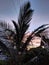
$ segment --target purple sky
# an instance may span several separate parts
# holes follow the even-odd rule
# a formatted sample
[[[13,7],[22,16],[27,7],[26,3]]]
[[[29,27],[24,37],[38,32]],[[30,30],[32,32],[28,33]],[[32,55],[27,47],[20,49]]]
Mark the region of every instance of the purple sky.
[[[44,24],[48,23],[49,25],[49,0],[30,0],[29,1],[30,1],[31,5],[31,8],[34,9],[34,13],[32,18],[29,30],[30,31],[34,30],[34,29],[43,24]],[[0,0],[0,20],[5,20],[9,22],[11,22],[11,20],[13,20],[17,21],[18,19],[19,9],[22,4],[28,0]]]

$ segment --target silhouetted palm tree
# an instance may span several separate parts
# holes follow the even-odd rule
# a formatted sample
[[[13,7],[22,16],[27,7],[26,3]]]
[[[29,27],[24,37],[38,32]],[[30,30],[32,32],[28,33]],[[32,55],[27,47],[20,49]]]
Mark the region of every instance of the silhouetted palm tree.
[[[31,52],[27,50],[27,47],[29,45],[29,43],[34,36],[38,36],[42,38],[41,35],[42,32],[48,28],[49,28],[48,24],[45,24],[41,26],[34,30],[29,36],[27,39],[25,43],[21,41],[23,40],[23,38],[27,30],[29,28],[29,24],[31,19],[32,19],[32,15],[34,10],[33,10],[30,8],[30,2],[28,2],[24,4],[25,5],[20,8],[20,13],[19,13],[18,24],[16,22],[12,20],[13,25],[14,23],[15,31],[12,31],[12,30],[8,29],[5,30],[5,31],[9,31],[10,35],[8,35],[9,36],[9,38],[12,38],[12,40],[13,42],[10,43],[13,43],[14,48],[12,47],[12,48],[8,48],[8,47],[6,47],[3,45],[4,48],[7,48],[10,54],[11,57],[12,58],[12,64],[14,64],[14,65],[26,65],[28,62],[31,62],[31,61],[33,62],[37,58],[37,56],[35,56],[35,53],[33,51]],[[43,42],[43,39],[41,40]],[[46,44],[45,42],[44,44]],[[7,39],[6,39],[7,40]],[[0,43],[1,44],[1,43]],[[4,44],[4,43],[3,43]]]

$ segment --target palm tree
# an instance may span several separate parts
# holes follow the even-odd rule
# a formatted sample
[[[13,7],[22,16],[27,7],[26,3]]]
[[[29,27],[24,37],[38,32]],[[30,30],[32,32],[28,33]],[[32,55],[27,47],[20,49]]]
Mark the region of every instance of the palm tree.
[[[49,28],[48,24],[44,24],[44,25],[42,25],[36,29],[30,34],[25,43],[21,41],[23,40],[23,38],[26,32],[29,27],[29,24],[32,18],[32,15],[34,10],[31,9],[31,7],[30,7],[30,2],[28,2],[24,4],[25,5],[20,8],[19,18],[18,18],[18,24],[16,22],[12,20],[13,25],[14,23],[15,31],[13,31],[9,29],[6,29],[4,31],[8,31],[10,33],[10,35],[8,35],[10,39],[12,38],[12,40],[13,42],[10,43],[12,45],[12,43],[13,43],[13,47],[12,48],[10,47],[9,49],[7,46],[6,47],[4,46],[4,43],[3,44],[2,47],[7,48],[8,51],[12,59],[12,63],[13,65],[26,65],[27,63],[32,61],[33,62],[37,58],[37,56],[35,56],[35,53],[32,51],[32,53],[30,51],[27,50],[27,47],[29,45],[29,43],[31,40],[35,35],[38,36],[42,38],[41,34],[44,30],[46,30],[47,28]],[[47,43],[44,43],[45,41],[43,42],[43,39],[41,40],[43,42],[44,45]],[[6,38],[6,40],[9,38]],[[0,45],[1,45],[1,42]],[[5,39],[5,38],[4,38]],[[14,47],[14,48],[13,48]]]

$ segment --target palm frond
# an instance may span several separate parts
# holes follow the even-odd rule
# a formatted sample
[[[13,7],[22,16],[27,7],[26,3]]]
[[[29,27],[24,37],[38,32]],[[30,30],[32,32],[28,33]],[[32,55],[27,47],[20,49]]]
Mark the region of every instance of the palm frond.
[[[43,31],[49,28],[49,27],[45,27],[47,28],[44,28],[35,33],[35,35],[39,36],[37,35],[43,32]]]
[[[16,37],[18,46],[20,45],[24,35],[29,26],[29,23],[32,17],[32,14],[34,10],[33,11],[30,7],[30,2],[27,2],[27,3],[23,5],[20,9],[20,12],[18,20],[18,24],[14,21],[12,20],[13,23],[15,27],[17,38]]]
[[[19,28],[17,23],[13,20],[12,21],[13,25],[14,23],[15,30],[18,35],[19,32]]]
[[[49,25],[49,24],[46,24],[42,25],[33,31],[33,33],[38,32],[36,31],[40,30],[46,26]]]
[[[25,49],[31,40],[35,35],[39,36],[40,34],[41,33],[45,30],[49,28],[48,24],[44,24],[46,25],[43,25],[38,28],[31,33],[31,35],[29,35],[29,36],[23,46],[22,47],[24,51],[24,47]],[[40,37],[41,37],[41,36],[40,35]]]
[[[17,38],[19,38],[19,28],[18,24],[14,21],[12,20],[13,23],[15,27],[16,35],[17,33]]]
[[[20,32],[18,24],[14,21],[12,19],[13,25],[14,23],[16,33],[14,38],[16,42],[16,45],[19,49],[20,42],[19,41],[20,37],[20,33],[19,30]]]
[[[22,40],[24,34],[28,28],[29,27],[29,23],[32,17],[32,14],[34,10],[33,11],[30,7],[30,3],[28,2],[25,4],[23,4],[25,5],[20,8],[20,12],[18,20],[18,22],[20,30],[20,33],[21,37],[20,35],[21,39]]]

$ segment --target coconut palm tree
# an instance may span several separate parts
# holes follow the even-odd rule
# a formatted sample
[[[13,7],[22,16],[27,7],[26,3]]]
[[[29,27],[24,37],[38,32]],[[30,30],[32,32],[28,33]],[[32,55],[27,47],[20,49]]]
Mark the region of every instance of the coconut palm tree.
[[[13,65],[26,65],[27,64],[28,65],[28,62],[33,62],[37,57],[33,51],[31,52],[27,50],[27,46],[29,45],[29,43],[34,36],[38,36],[42,38],[41,34],[44,30],[46,30],[47,28],[49,28],[48,24],[44,24],[44,25],[42,25],[33,31],[32,32],[27,39],[26,42],[22,42],[23,38],[28,28],[29,28],[30,22],[32,18],[32,15],[34,10],[31,9],[31,7],[30,7],[30,2],[25,3],[23,6],[20,8],[20,13],[19,12],[18,23],[16,23],[15,21],[12,20],[12,22],[14,24],[14,27],[15,27],[15,31],[13,31],[9,29],[8,28],[4,30],[5,32],[8,31],[10,33],[10,35],[8,35],[8,37],[6,39],[4,38],[4,39],[9,41],[10,40],[11,41],[10,44],[12,45],[13,44],[13,47],[11,47],[10,48],[6,46],[6,47],[4,46],[4,43],[2,43],[3,44],[2,47],[6,48],[9,53],[12,59],[12,61],[11,61]],[[46,43],[43,42],[43,39],[41,40],[45,46]],[[1,42],[0,45],[1,45]],[[11,39],[13,39],[11,40]],[[10,38],[10,39],[9,39]],[[32,65],[33,65],[33,64]]]

